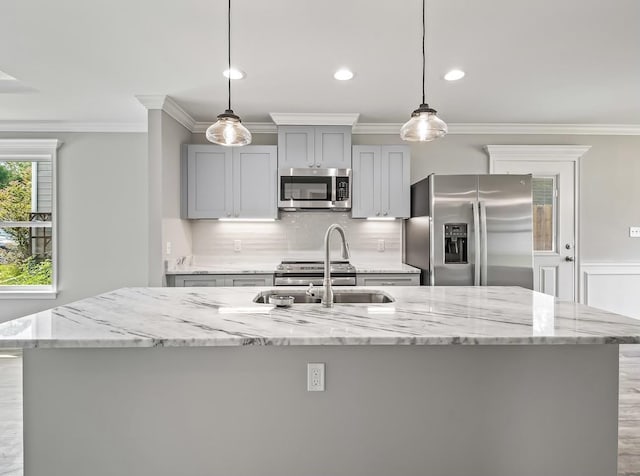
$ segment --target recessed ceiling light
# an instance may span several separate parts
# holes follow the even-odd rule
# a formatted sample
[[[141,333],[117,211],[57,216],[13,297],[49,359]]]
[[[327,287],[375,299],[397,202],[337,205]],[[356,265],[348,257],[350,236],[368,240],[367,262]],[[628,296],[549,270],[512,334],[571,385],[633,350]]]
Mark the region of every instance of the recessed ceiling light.
[[[465,76],[465,72],[461,70],[457,69],[453,69],[445,74],[444,79],[448,81],[456,81],[461,79]]]
[[[344,81],[352,79],[354,77],[354,73],[347,69],[344,68],[339,70],[334,73],[334,78],[337,80]]]
[[[224,77],[229,78],[233,80],[241,79],[245,78],[246,74],[242,71],[234,68],[229,69],[231,70],[228,69],[223,72]]]

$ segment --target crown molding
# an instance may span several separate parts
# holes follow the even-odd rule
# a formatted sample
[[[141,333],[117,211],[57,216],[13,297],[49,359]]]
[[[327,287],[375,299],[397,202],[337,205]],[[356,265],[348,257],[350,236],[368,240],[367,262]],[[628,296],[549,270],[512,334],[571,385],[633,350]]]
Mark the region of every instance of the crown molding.
[[[581,125],[559,124],[520,124],[498,123],[488,124],[476,123],[453,123],[448,125],[450,134],[457,135],[471,134],[498,135],[511,135],[515,134],[528,135],[627,135],[633,136],[640,135],[640,125]],[[352,133],[362,135],[395,135],[399,134],[402,123],[358,123],[353,126]],[[243,123],[253,134],[277,134],[277,125],[270,123]],[[206,129],[211,123],[203,122],[196,122],[194,128],[190,130],[195,133],[204,133]]]
[[[448,123],[449,134],[495,134],[500,135],[511,134],[534,135],[640,135],[640,125],[594,124],[535,124],[513,123]],[[399,134],[402,123],[361,123],[354,126],[353,134]]]
[[[523,123],[454,123],[449,125],[449,134],[508,134],[565,135],[640,135],[640,124],[537,124],[533,123],[529,124]]]
[[[261,123],[243,122],[243,125],[253,134],[277,134],[277,126],[272,123]],[[194,126],[191,130],[192,133],[205,133],[207,128],[213,124],[213,122],[195,122]]]
[[[359,113],[270,113],[270,116],[276,125],[332,125],[353,126],[358,121]]]
[[[135,95],[136,99],[148,110],[162,110],[192,133],[196,123],[195,119],[168,95]]]
[[[63,141],[56,139],[0,139],[0,157],[3,157],[13,155],[22,155],[26,154],[33,155],[38,155],[53,156],[59,148],[63,145]]]
[[[143,123],[115,123],[81,122],[57,121],[0,121],[0,132],[107,132],[118,133],[147,132],[147,126],[146,121]]]
[[[590,150],[591,146],[587,145],[488,145],[484,147],[488,153],[492,161],[498,160],[521,160],[542,159],[565,160],[578,161],[584,154]]]

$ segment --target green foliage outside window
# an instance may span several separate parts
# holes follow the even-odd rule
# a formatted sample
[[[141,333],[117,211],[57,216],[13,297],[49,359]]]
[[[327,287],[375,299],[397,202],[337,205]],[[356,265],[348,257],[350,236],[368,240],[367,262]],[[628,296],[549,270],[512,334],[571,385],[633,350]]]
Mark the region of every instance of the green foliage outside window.
[[[12,246],[0,249],[0,285],[51,285],[52,263],[49,257],[40,257],[32,256],[30,231],[29,227],[4,227],[4,232],[12,239]],[[30,220],[31,206],[32,182],[31,172],[33,165],[29,162],[2,162],[0,166],[0,221],[19,222],[26,222]]]

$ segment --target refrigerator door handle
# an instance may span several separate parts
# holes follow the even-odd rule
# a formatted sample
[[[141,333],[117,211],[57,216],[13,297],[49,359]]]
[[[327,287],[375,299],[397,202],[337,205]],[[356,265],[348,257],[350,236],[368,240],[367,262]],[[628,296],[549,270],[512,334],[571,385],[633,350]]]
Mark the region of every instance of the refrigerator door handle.
[[[488,245],[487,240],[487,224],[486,203],[482,201],[479,202],[480,212],[480,225],[481,235],[480,239],[481,243],[481,268],[480,285],[487,286],[488,281],[487,277],[488,259],[488,254],[487,249]]]
[[[480,286],[480,253],[481,249],[480,240],[479,215],[478,202],[474,201],[472,203],[474,226],[474,281],[473,286]]]

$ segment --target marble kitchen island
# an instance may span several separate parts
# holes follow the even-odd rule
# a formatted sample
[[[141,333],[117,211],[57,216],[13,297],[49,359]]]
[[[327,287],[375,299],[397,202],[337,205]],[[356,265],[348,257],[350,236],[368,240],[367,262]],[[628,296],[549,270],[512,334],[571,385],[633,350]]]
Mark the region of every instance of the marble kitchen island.
[[[564,476],[612,476],[616,475],[617,439],[618,344],[640,342],[640,322],[519,288],[379,287],[397,300],[386,304],[337,304],[329,310],[316,304],[300,304],[284,309],[251,302],[262,288],[126,288],[1,324],[0,348],[24,348],[25,476],[125,475],[305,475]],[[326,362],[326,392],[308,392],[306,363]]]

